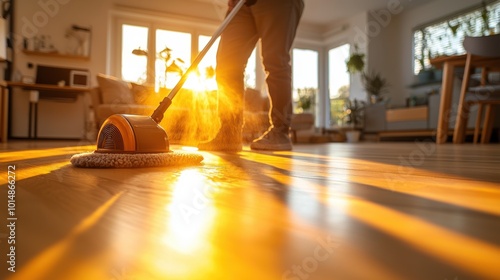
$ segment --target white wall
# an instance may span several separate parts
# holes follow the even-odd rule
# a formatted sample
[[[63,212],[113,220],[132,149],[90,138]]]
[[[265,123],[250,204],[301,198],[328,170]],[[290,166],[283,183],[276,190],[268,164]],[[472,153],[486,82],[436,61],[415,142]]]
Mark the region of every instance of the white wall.
[[[402,1],[403,8],[402,12],[396,15],[392,15],[386,27],[381,28],[379,33],[370,37],[369,48],[369,53],[377,55],[370,55],[368,63],[371,69],[380,72],[383,76],[387,78],[391,86],[390,88],[391,106],[401,106],[405,105],[406,99],[410,94],[410,89],[407,87],[414,82],[413,65],[413,34],[412,30],[418,26],[441,18],[472,6],[480,4],[479,0],[436,0],[412,9],[407,9]],[[377,22],[376,16],[370,13],[369,22]]]

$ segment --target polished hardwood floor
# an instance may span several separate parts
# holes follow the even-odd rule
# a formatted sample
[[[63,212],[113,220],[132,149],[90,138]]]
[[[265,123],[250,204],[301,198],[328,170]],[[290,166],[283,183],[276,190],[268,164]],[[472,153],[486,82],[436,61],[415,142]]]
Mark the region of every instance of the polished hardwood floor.
[[[0,243],[1,279],[99,280],[164,279],[282,279],[286,280],[319,279],[419,279],[453,280],[476,279],[500,279],[500,145],[436,145],[430,141],[394,143],[333,143],[295,146],[292,152],[257,153],[247,150],[234,154],[201,152],[205,158],[201,164],[194,166],[130,169],[81,169],[72,167],[68,160],[73,154],[91,150],[95,147],[85,143],[49,141],[13,141],[0,145],[1,177]],[[8,166],[15,166],[15,201],[9,204]],[[9,217],[8,207],[16,208]],[[15,272],[8,271],[15,264]]]

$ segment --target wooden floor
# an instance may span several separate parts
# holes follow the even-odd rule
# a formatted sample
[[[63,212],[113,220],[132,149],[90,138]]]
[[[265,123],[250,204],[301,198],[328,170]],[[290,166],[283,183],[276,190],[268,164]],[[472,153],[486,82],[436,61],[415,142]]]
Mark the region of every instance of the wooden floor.
[[[1,279],[99,280],[164,279],[282,279],[286,280],[319,279],[409,279],[428,280],[500,279],[500,145],[438,145],[428,142],[295,145],[293,152],[259,153],[246,150],[237,154],[203,153],[204,161],[199,166],[132,169],[78,169],[69,164],[70,155],[95,148],[67,142],[11,142],[0,146],[1,179],[0,241]],[[9,165],[15,166],[15,214],[8,217],[8,195],[7,174]],[[15,240],[15,273],[9,271],[10,247],[9,240]],[[8,227],[12,217],[17,218],[13,232]]]

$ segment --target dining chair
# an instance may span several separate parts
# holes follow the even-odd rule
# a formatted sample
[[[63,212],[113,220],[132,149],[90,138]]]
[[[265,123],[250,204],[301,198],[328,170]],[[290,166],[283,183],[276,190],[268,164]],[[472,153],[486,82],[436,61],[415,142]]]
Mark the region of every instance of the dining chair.
[[[489,143],[491,136],[493,126],[494,106],[500,104],[500,84],[498,80],[493,84],[490,80],[490,73],[500,71],[500,34],[495,35],[474,37],[465,37],[463,44],[466,54],[466,61],[457,113],[453,138],[453,143],[464,143],[468,118],[470,114],[471,105],[478,104],[477,118],[475,124],[473,143],[477,143],[481,133],[481,143]],[[479,81],[473,78],[477,72],[480,76]],[[483,112],[484,114],[484,124],[483,121]],[[480,134],[481,125],[482,129]]]

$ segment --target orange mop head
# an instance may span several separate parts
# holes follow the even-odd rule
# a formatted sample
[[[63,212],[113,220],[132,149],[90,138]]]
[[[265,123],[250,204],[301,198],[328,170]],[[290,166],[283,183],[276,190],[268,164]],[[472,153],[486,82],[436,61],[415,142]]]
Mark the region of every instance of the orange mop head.
[[[144,167],[153,167],[177,165],[188,165],[199,164],[204,158],[199,154],[190,152],[169,150],[169,144],[167,135],[163,128],[155,121],[150,117],[146,116],[130,115],[122,114],[124,115],[113,115],[104,122],[99,132],[96,151],[78,154],[71,157],[70,161],[75,167],[92,168],[121,168]]]

